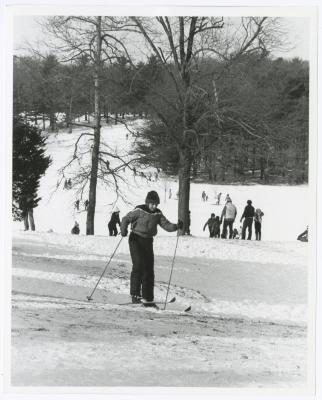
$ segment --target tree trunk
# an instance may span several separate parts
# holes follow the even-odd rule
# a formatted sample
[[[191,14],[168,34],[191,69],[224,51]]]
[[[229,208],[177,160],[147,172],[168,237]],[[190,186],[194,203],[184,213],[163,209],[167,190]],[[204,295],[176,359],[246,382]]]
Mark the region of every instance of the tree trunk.
[[[69,105],[69,128],[68,133],[72,133],[72,102],[73,100],[71,95]]]
[[[45,114],[42,114],[42,118],[43,130],[47,129],[46,128],[45,119]]]
[[[179,183],[179,188],[178,211],[178,218],[183,221],[183,229],[178,231],[178,235],[183,235],[188,229],[189,210],[190,188],[191,157],[190,154],[189,149],[183,149],[180,155],[179,169],[178,173]]]
[[[115,112],[115,125],[117,125],[118,121],[118,114],[119,113]]]
[[[97,49],[95,64],[94,79],[94,116],[95,120],[94,135],[94,140],[92,152],[92,162],[90,179],[89,196],[89,202],[87,210],[86,233],[88,235],[94,235],[94,225],[96,202],[97,175],[98,169],[98,163],[100,143],[100,125],[101,119],[100,88],[101,66],[101,46],[102,42],[101,35],[101,19],[100,15],[97,19],[97,33],[96,37]]]
[[[55,131],[55,115],[52,111],[50,114],[50,125],[51,131]]]

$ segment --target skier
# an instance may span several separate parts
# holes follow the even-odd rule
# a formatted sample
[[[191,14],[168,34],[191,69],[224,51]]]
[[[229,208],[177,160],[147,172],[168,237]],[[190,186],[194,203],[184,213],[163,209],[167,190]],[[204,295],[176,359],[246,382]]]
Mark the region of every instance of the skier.
[[[264,213],[260,210],[262,209],[257,208],[255,211],[254,219],[255,229],[256,240],[261,240],[261,230],[262,218],[264,215]]]
[[[145,200],[145,204],[137,206],[134,210],[130,212],[122,219],[121,226],[121,233],[124,238],[128,233],[128,225],[131,224],[131,232],[129,236],[129,247],[133,265],[130,280],[130,293],[133,303],[142,303],[148,306],[156,306],[153,302],[154,298],[154,265],[153,238],[157,233],[157,225],[159,225],[168,232],[172,232],[182,228],[184,224],[180,220],[175,224],[169,222],[157,207],[160,202],[159,196],[156,191],[149,191]]]
[[[226,239],[227,235],[227,229],[229,226],[229,239],[231,239],[233,234],[233,224],[235,220],[237,213],[237,209],[230,198],[229,199],[223,209],[221,216],[221,221],[222,223],[224,217],[222,236],[221,234],[222,238]]]
[[[213,213],[211,213],[211,217],[208,219],[203,228],[203,231],[205,231],[207,225],[208,226],[209,232],[209,236],[210,238],[214,237],[214,233],[215,221],[215,214]]]
[[[29,224],[30,222],[30,227],[32,231],[35,231],[35,226],[33,214],[33,209],[35,205],[36,207],[37,199],[34,203],[33,197],[30,195],[22,195],[22,196],[19,202],[19,207],[22,212],[22,215],[24,223],[25,231],[29,230]],[[29,217],[29,221],[28,223],[28,219]]]
[[[117,227],[117,223],[120,227],[121,225],[119,214],[121,212],[117,206],[111,216],[110,220],[108,224],[109,234],[109,236],[117,236],[118,232]]]
[[[80,232],[79,225],[77,221],[75,221],[75,223],[71,231],[71,234],[77,234],[77,236]]]
[[[80,202],[79,199],[77,199],[74,204],[77,211],[79,211],[79,206]]]
[[[89,203],[89,202],[87,199],[84,203],[85,211],[87,210]]]
[[[252,202],[251,200],[247,200],[247,204],[241,217],[240,222],[242,222],[243,217],[244,219],[242,231],[242,240],[245,240],[246,232],[247,227],[248,229],[248,235],[247,240],[251,240],[252,234],[252,228],[253,218],[255,214],[255,210],[253,206],[252,207]]]

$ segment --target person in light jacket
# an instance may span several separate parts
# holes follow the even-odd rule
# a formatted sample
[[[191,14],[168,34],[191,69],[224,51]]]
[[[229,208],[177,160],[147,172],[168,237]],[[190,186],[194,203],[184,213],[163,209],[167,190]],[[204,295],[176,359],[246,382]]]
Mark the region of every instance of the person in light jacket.
[[[130,280],[130,293],[133,303],[146,303],[146,306],[154,306],[153,302],[154,298],[154,263],[153,238],[157,233],[157,226],[159,225],[165,230],[169,232],[173,232],[183,228],[183,223],[179,220],[177,224],[169,222],[157,206],[160,202],[158,192],[152,191],[146,195],[145,204],[137,206],[134,210],[125,215],[121,222],[121,234],[124,238],[128,233],[128,226],[131,225],[131,232],[129,236],[129,247],[133,265]]]
[[[233,204],[231,199],[229,197],[226,204],[223,209],[221,216],[221,223],[223,220],[223,223],[222,238],[226,239],[227,235],[227,228],[229,228],[229,239],[231,239],[233,235],[233,224],[235,220],[237,213],[237,209],[235,205]]]

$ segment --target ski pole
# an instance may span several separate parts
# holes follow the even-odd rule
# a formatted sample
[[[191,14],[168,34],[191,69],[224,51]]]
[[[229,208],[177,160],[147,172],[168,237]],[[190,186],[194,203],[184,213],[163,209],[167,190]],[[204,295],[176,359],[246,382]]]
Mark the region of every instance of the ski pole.
[[[123,236],[122,236],[117,245],[106,266],[100,277],[97,282],[92,292],[89,296],[87,296],[88,301],[92,300],[92,297],[101,279],[105,273],[107,268],[109,265],[117,250],[123,238]]]
[[[174,264],[176,253],[177,248],[178,244],[179,236],[177,233],[177,237],[175,249],[172,261],[172,265],[169,280],[167,290],[166,297],[163,310],[164,309],[165,310],[166,308],[168,296],[172,275]]]

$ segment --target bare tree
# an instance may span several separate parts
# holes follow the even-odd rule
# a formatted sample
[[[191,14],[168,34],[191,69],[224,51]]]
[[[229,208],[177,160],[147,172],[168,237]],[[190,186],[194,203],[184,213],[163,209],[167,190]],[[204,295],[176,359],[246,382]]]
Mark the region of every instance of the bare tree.
[[[107,165],[107,160],[103,161],[104,153],[100,151],[101,125],[101,98],[100,94],[101,90],[102,70],[104,63],[108,62],[112,62],[123,56],[129,57],[121,35],[122,19],[117,20],[111,17],[104,17],[100,16],[94,17],[78,16],[58,17],[54,16],[43,21],[43,25],[46,31],[51,34],[52,41],[46,44],[51,48],[54,48],[61,61],[71,63],[86,55],[93,66],[94,104],[94,119],[91,125],[87,124],[95,131],[91,138],[93,141],[91,148],[91,166],[89,174],[89,204],[87,210],[86,235],[94,235],[94,225],[96,202],[96,193],[99,165],[100,161]],[[71,124],[79,125],[78,123],[70,121]],[[105,156],[111,156],[111,153],[105,153]],[[106,169],[106,172],[111,172],[111,170]],[[74,159],[78,159],[74,153]]]
[[[269,53],[272,49],[282,45],[281,37],[281,26],[278,19],[250,17],[249,18],[229,19],[210,17],[161,17],[149,18],[131,17],[132,21],[143,37],[146,44],[157,58],[160,64],[171,79],[176,95],[176,100],[178,117],[181,121],[182,131],[177,135],[173,135],[173,143],[176,147],[179,155],[179,190],[178,217],[184,222],[184,227],[181,233],[185,231],[189,217],[190,178],[194,150],[200,133],[198,125],[201,120],[216,118],[220,124],[221,117],[216,106],[216,92],[213,97],[213,106],[210,112],[209,107],[199,114],[197,120],[193,114],[202,96],[203,89],[197,86],[193,79],[193,72],[202,58],[213,57],[225,63],[227,69],[243,55],[254,53],[265,55]],[[158,109],[154,109],[156,116],[166,123],[166,116]]]

